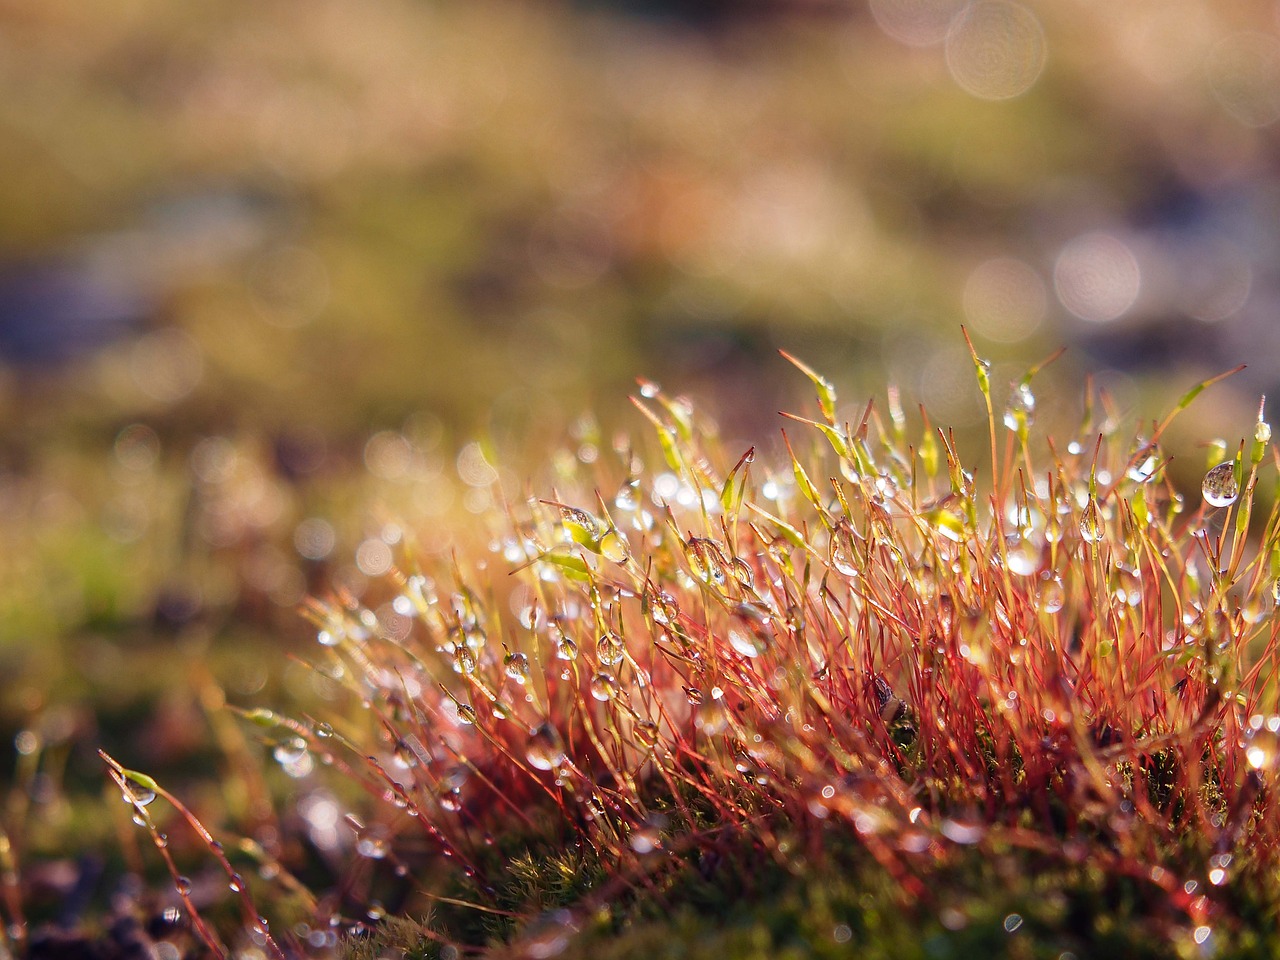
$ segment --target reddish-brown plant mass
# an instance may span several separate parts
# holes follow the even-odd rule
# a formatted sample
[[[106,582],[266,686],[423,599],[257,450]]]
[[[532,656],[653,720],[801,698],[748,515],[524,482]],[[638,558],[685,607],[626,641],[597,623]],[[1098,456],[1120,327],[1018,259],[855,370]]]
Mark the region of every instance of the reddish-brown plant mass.
[[[1207,384],[1192,389],[1169,417],[1135,442],[1087,405],[1080,431],[1060,444],[1034,438],[1032,374],[1016,384],[1002,418],[992,411],[988,366],[974,357],[990,420],[991,472],[978,480],[963,466],[948,433],[908,422],[892,395],[884,419],[871,404],[854,424],[840,421],[833,386],[796,361],[818,390],[818,417],[777,468],[717,447],[687,404],[643,383],[636,405],[657,430],[658,446],[648,458],[626,441],[595,447],[549,491],[518,509],[487,555],[420,570],[408,554],[380,597],[313,604],[324,654],[316,668],[353,690],[374,720],[364,733],[257,712],[293,762],[307,753],[351,772],[388,803],[382,818],[356,826],[355,852],[380,861],[426,845],[487,885],[485,846],[499,826],[572,838],[628,884],[659,873],[689,850],[714,848],[727,833],[750,836],[766,853],[842,830],[887,869],[906,896],[927,898],[929,873],[962,849],[1025,850],[1127,876],[1167,898],[1191,930],[1208,930],[1220,887],[1235,877],[1275,868],[1280,821],[1271,785],[1280,753],[1274,596],[1280,565],[1280,513],[1254,517],[1255,484],[1276,458],[1261,411],[1253,435],[1205,477],[1202,503],[1187,504],[1167,478],[1160,439],[1169,423]]]

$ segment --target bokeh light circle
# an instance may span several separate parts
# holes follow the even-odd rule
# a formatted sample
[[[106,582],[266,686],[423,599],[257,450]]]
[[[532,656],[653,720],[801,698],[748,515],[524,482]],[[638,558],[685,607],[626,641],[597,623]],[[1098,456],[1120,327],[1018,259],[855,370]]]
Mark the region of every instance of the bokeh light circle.
[[[1077,237],[1066,244],[1059,253],[1054,270],[1054,286],[1060,300],[1065,308],[1080,319],[1096,323],[1115,321],[1132,307],[1141,289],[1141,270],[1133,253],[1123,241],[1106,232],[1092,232]]]
[[[1226,37],[1213,46],[1205,60],[1205,73],[1214,98],[1227,113],[1244,126],[1256,128],[1269,125],[1280,118],[1280,37],[1258,32],[1239,32]]]
[[[1026,339],[1038,328],[1047,313],[1048,299],[1045,286],[1039,274],[1022,260],[1006,257],[997,257],[984,262],[973,270],[965,284],[962,303],[966,320],[984,337],[1001,342],[1013,343]]]
[[[934,46],[943,42],[953,19],[965,5],[964,0],[870,0],[870,11],[878,26],[890,37],[909,46],[920,47]]]
[[[953,19],[945,39],[946,62],[953,78],[960,87],[975,97],[990,100],[1010,99],[1026,93],[1040,76],[1046,62],[1046,43],[1043,29],[1037,17],[1030,10],[1010,0],[980,0],[966,8]]]

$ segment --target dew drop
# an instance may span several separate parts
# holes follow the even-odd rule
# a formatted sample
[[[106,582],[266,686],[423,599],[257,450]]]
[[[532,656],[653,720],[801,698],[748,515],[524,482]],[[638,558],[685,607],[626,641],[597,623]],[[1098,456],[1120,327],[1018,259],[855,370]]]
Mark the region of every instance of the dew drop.
[[[524,653],[516,652],[505,655],[504,660],[504,671],[507,677],[523,686],[529,679],[529,665],[528,658]]]
[[[1096,543],[1104,537],[1104,528],[1100,509],[1096,500],[1090,499],[1081,513],[1079,524],[1081,538],[1087,543]]]
[[[648,719],[637,721],[634,728],[635,737],[639,743],[647,749],[651,749],[657,744],[659,737],[659,728],[657,723]]]
[[[703,702],[698,709],[694,719],[699,730],[708,735],[713,736],[722,732],[728,724],[728,712],[722,701],[714,697]]]
[[[469,675],[475,672],[477,664],[474,654],[468,645],[463,644],[456,647],[453,656],[453,668],[455,672],[464,675]]]
[[[749,564],[743,558],[734,556],[730,563],[730,571],[734,578],[741,585],[749,590],[754,587],[754,573]]]
[[[829,548],[829,557],[831,565],[836,571],[848,578],[853,578],[859,576],[853,531],[851,526],[846,519],[842,519],[831,532]]]
[[[1019,541],[1007,550],[1007,563],[1009,571],[1015,575],[1025,577],[1034,574],[1038,565],[1039,558],[1033,546],[1025,541]]]
[[[636,853],[643,855],[649,854],[660,848],[662,844],[660,832],[655,827],[644,827],[634,830],[629,838],[629,844]]]
[[[630,480],[620,487],[614,498],[614,505],[619,511],[632,512],[638,509],[639,505],[638,492],[638,481]]]
[[[455,788],[442,793],[439,798],[439,803],[442,809],[452,812],[456,812],[462,809],[462,797],[460,789]]]
[[[1275,715],[1267,716],[1256,714],[1250,718],[1245,728],[1241,741],[1248,764],[1253,770],[1266,771],[1274,769],[1280,756],[1280,716]]]
[[[1158,465],[1158,460],[1151,447],[1147,447],[1137,453],[1126,470],[1126,477],[1135,483],[1142,484],[1151,480],[1155,473]]]
[[[374,824],[364,828],[357,833],[355,848],[358,855],[369,859],[385,859],[390,851],[390,836],[386,828],[379,824]]]
[[[175,887],[179,894],[185,896],[189,896],[193,887],[192,882],[187,876],[180,876],[175,879]]]
[[[740,655],[749,658],[759,657],[767,651],[772,641],[772,635],[770,629],[771,615],[769,609],[762,604],[754,602],[741,602],[734,608],[728,634],[729,645]]]
[[[533,731],[526,746],[526,756],[530,765],[540,770],[553,770],[565,763],[566,755],[561,737],[553,725],[544,722]]]
[[[626,649],[623,639],[614,632],[610,631],[603,634],[598,640],[596,649],[599,662],[602,666],[614,666],[623,661]]]
[[[1118,566],[1116,572],[1116,584],[1112,592],[1113,597],[1117,603],[1132,607],[1141,605],[1143,594],[1141,577],[1138,572],[1126,566]]]
[[[562,523],[572,539],[580,543],[598,542],[602,531],[602,526],[599,520],[586,511],[579,508],[563,505],[560,509]]]
[[[457,704],[457,714],[459,721],[467,725],[474,725],[477,721],[477,712],[470,704],[462,703]]]
[[[687,556],[695,576],[707,583],[717,586],[724,585],[726,578],[723,554],[718,545],[708,539],[695,537],[690,539],[687,545]]]
[[[592,678],[590,685],[590,693],[596,700],[604,702],[610,701],[616,698],[619,692],[618,680],[613,674],[601,671]]]
[[[664,626],[670,625],[676,622],[679,616],[679,609],[677,603],[669,593],[653,588],[648,588],[643,596],[652,619],[657,623]]]
[[[140,807],[149,806],[156,798],[157,794],[154,790],[131,779],[126,779],[124,785],[124,801],[129,804]]]
[[[1003,415],[1003,423],[1009,430],[1016,431],[1023,430],[1033,422],[1036,405],[1036,399],[1028,384],[1024,382],[1016,385],[1011,395]]]
[[[600,538],[600,553],[608,560],[615,563],[625,563],[629,557],[629,547],[625,535],[616,529],[610,529]]]
[[[1037,592],[1037,603],[1041,611],[1048,614],[1054,614],[1061,610],[1065,601],[1065,591],[1061,579],[1056,576],[1043,582]]]
[[[306,755],[308,747],[306,741],[300,737],[292,737],[276,745],[273,750],[273,758],[283,766],[290,766],[298,763]]]
[[[1235,466],[1233,462],[1228,461],[1219,464],[1207,472],[1202,483],[1202,494],[1205,502],[1211,507],[1220,508],[1232,504],[1239,497],[1239,485],[1235,475]]]

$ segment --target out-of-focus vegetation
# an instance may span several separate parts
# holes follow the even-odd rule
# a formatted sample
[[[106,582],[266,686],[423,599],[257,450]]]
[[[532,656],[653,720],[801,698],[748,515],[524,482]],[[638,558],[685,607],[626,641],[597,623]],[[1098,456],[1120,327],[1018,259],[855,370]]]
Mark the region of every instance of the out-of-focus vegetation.
[[[1062,342],[1079,347],[1040,377],[1042,399],[1091,370],[1124,412],[1166,409],[1176,389],[1244,360],[1251,368],[1182,420],[1183,438],[1232,433],[1280,372],[1280,339],[1271,335],[1280,239],[1274,121],[1280,116],[1280,26],[1271,3],[1048,3],[944,0],[661,5],[378,2],[18,2],[0,3],[0,665],[0,718],[13,797],[3,821],[28,876],[43,877],[36,916],[55,916],[89,871],[68,866],[82,852],[122,865],[117,826],[102,821],[100,747],[183,788],[211,822],[262,816],[246,745],[219,705],[313,708],[332,693],[284,655],[311,649],[295,607],[310,592],[341,587],[359,595],[377,547],[412,538],[432,553],[487,536],[499,489],[520,490],[522,464],[565,430],[583,447],[606,437],[637,374],[710,400],[728,436],[767,441],[786,395],[773,351],[785,346],[872,394],[892,380],[942,424],[975,424],[982,412],[956,326],[966,321],[1001,384]]]

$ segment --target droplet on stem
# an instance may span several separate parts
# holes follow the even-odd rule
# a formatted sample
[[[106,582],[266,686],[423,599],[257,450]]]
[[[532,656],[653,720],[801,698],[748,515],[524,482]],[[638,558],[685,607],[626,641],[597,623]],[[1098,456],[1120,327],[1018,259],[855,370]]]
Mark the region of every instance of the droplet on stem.
[[[533,731],[526,746],[526,756],[530,765],[540,770],[552,770],[562,765],[566,759],[566,755],[562,740],[556,728],[549,723],[544,722]]]
[[[1003,423],[1009,430],[1016,431],[1023,430],[1033,422],[1036,403],[1036,399],[1028,384],[1024,382],[1016,385],[1013,390],[1003,415]]]
[[[1104,530],[1101,512],[1096,500],[1091,498],[1081,514],[1079,525],[1082,539],[1089,543],[1096,543],[1104,537]]]
[[[610,631],[603,634],[597,642],[597,657],[602,666],[615,666],[624,659],[626,651],[625,645],[621,637],[615,633]]]
[[[1239,497],[1239,484],[1235,475],[1235,466],[1232,460],[1218,464],[1207,472],[1202,483],[1202,494],[1205,502],[1210,506],[1217,508],[1229,506]]]
[[[831,532],[829,548],[829,558],[832,567],[843,576],[851,578],[858,576],[858,570],[853,531],[847,519],[842,519]]]
[[[614,699],[618,696],[619,688],[617,679],[613,674],[601,671],[594,676],[590,685],[590,690],[593,697],[599,701],[606,702]]]

